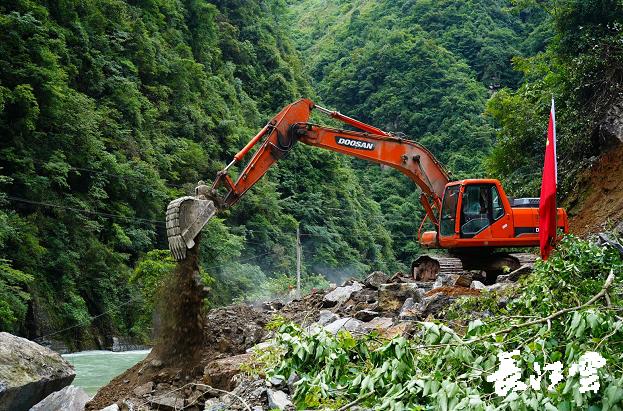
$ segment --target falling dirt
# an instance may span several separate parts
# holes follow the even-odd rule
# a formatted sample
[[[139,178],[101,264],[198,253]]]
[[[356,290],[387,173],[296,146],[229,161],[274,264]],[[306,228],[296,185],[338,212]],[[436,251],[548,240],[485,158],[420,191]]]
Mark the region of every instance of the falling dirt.
[[[157,312],[160,319],[156,332],[156,341],[148,360],[158,360],[167,366],[175,364],[183,367],[189,364],[196,364],[200,358],[204,337],[204,322],[205,316],[202,309],[202,303],[204,296],[204,287],[199,276],[199,237],[197,237],[196,244],[192,249],[188,250],[186,259],[178,262],[173,275],[161,292],[157,306]]]
[[[198,366],[202,361],[204,346],[205,314],[203,310],[204,287],[199,276],[199,244],[200,238],[198,235],[195,247],[188,250],[186,259],[177,263],[174,273],[159,293],[156,308],[159,323],[156,328],[156,338],[154,347],[146,359],[115,379],[92,400],[87,409],[99,409],[111,404],[129,392],[131,387],[135,387],[147,381],[166,381],[185,378],[191,378],[204,370]]]
[[[604,231],[611,229],[623,220],[623,144],[618,146],[603,154],[597,159],[595,163],[580,175],[576,188],[567,201],[570,215],[570,229],[571,233],[581,236]]]

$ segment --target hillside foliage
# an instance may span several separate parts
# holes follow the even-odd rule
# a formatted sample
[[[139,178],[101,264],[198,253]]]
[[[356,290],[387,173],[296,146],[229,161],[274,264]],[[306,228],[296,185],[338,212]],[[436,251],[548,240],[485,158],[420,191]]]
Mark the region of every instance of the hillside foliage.
[[[321,328],[304,329],[292,323],[274,322],[277,332],[272,350],[257,352],[257,361],[269,370],[267,376],[288,379],[294,373],[299,379],[295,384],[294,401],[302,409],[336,409],[354,401],[375,409],[398,410],[574,410],[620,410],[623,402],[623,374],[620,367],[622,355],[623,323],[621,307],[623,259],[614,248],[602,248],[569,236],[547,262],[540,261],[531,275],[527,277],[507,296],[508,304],[500,305],[494,291],[491,295],[460,298],[450,309],[458,321],[453,330],[443,323],[426,321],[420,322],[420,329],[413,338],[398,337],[388,340],[376,335],[357,337],[344,330],[334,336]],[[517,381],[526,383],[525,389],[505,388],[503,396],[490,378],[497,370],[503,371],[499,358],[505,353],[512,353],[518,371]],[[581,376],[572,372],[572,365],[581,362],[583,355],[590,352],[597,353],[605,360],[596,370],[597,391],[582,392]],[[560,363],[561,381],[552,381],[554,373],[545,366]],[[506,384],[513,381],[509,374]]]
[[[215,0],[114,0],[71,2],[7,0],[0,8],[0,329],[35,338],[52,334],[72,343],[72,348],[97,344],[98,337],[119,334],[148,336],[154,289],[170,267],[163,215],[168,200],[191,193],[198,180],[209,181],[268,119],[287,103],[303,96],[423,144],[437,156],[455,178],[491,176],[502,178],[510,195],[537,195],[543,136],[551,94],[558,96],[561,171],[575,171],[600,150],[600,126],[621,92],[621,4],[613,0],[467,0],[334,0],[265,0],[254,2]],[[309,289],[375,270],[404,271],[418,252],[417,227],[423,215],[417,188],[400,173],[300,144],[234,207],[211,221],[202,239],[202,273],[212,290],[208,306],[286,295],[294,284],[296,227],[303,233],[303,285]]]
[[[93,333],[129,333],[142,310],[141,279],[131,275],[135,262],[152,249],[166,249],[164,210],[169,200],[191,192],[198,180],[210,180],[277,110],[298,97],[313,94],[283,24],[284,5],[277,0],[254,3],[155,0],[132,2],[118,0],[75,2],[41,2],[17,0],[0,4],[0,188],[0,259],[1,329],[36,337],[72,326],[63,336],[79,343],[93,341]],[[394,261],[390,238],[377,204],[368,198],[349,164],[335,155],[301,148],[263,180],[236,209],[215,220],[203,239],[205,273],[219,280],[212,304],[224,304],[242,296],[270,278],[293,274],[296,225],[314,237],[306,241],[305,273],[348,270],[388,269]],[[164,256],[160,253],[146,255],[153,260]],[[95,316],[95,329],[87,327]]]
[[[496,146],[487,162],[487,169],[493,175],[500,178],[513,190],[521,194],[531,194],[538,190],[543,154],[544,129],[541,125],[542,119],[548,116],[552,98],[556,100],[556,112],[559,174],[562,188],[560,194],[563,199],[573,193],[575,176],[590,164],[590,159],[608,149],[611,143],[603,130],[605,124],[619,118],[617,110],[621,103],[623,68],[623,5],[617,0],[552,0],[544,2],[529,1],[523,2],[548,11],[547,24],[554,28],[553,36],[545,49],[527,58],[515,58],[514,67],[524,73],[525,81],[517,90],[503,89],[489,101],[487,112],[500,127]]]

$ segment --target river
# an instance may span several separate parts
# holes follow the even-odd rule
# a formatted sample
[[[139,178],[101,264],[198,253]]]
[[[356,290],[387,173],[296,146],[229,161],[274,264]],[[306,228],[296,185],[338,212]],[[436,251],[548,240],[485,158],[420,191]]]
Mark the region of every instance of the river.
[[[95,395],[98,389],[105,385],[115,377],[145,358],[150,350],[140,350],[136,351],[115,352],[109,351],[86,351],[62,355],[75,367],[76,376],[72,384],[82,388],[91,396]]]

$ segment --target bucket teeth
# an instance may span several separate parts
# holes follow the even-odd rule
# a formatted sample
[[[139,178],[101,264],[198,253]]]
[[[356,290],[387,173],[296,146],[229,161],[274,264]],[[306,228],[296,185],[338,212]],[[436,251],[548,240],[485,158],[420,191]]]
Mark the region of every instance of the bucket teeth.
[[[195,244],[194,239],[209,220],[217,211],[213,201],[190,196],[186,196],[174,200],[169,203],[166,213],[166,225],[169,247],[175,260],[179,261],[185,259],[187,249],[192,248]]]

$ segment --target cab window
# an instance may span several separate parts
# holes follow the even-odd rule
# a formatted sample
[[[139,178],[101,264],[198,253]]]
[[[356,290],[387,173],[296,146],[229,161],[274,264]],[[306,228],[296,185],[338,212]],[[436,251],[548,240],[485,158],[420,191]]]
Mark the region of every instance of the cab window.
[[[458,185],[446,187],[442,205],[440,224],[440,236],[446,236],[453,235],[455,231],[455,225],[459,192],[460,186]]]
[[[500,218],[505,214],[503,205],[497,189],[495,185],[492,185],[490,189],[491,190],[492,206],[492,217],[493,221],[497,221]]]
[[[474,184],[465,186],[462,200],[461,221],[461,237],[469,238],[474,236],[483,230],[504,215],[504,210],[502,202],[496,187],[490,184]]]

